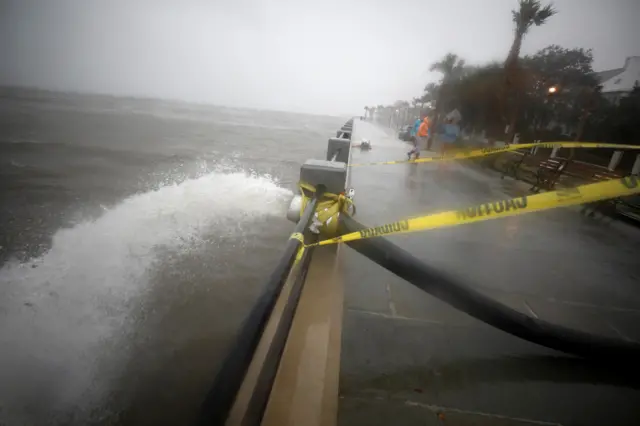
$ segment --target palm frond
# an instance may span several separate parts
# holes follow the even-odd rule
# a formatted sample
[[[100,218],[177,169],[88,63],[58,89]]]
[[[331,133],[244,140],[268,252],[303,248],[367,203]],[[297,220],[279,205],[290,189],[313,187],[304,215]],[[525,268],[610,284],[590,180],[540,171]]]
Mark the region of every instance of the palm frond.
[[[516,26],[516,32],[523,34],[527,33],[528,29],[533,25],[539,26],[545,23],[547,19],[556,14],[556,11],[551,3],[543,7],[539,0],[520,0],[518,10],[512,10],[512,19]]]
[[[553,5],[547,5],[537,13],[534,19],[534,23],[537,27],[545,23],[547,19],[556,14],[557,11],[551,6]]]

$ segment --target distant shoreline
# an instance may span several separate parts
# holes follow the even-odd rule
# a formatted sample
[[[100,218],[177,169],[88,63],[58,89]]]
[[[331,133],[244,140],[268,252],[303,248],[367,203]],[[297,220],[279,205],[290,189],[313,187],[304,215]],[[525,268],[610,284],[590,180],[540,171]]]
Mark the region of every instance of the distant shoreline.
[[[206,108],[217,108],[235,110],[246,110],[258,112],[269,112],[295,114],[313,116],[321,116],[343,118],[349,118],[359,114],[326,114],[264,108],[253,107],[249,106],[234,106],[187,100],[170,98],[159,98],[141,95],[123,94],[112,94],[97,92],[88,92],[69,90],[45,88],[34,86],[28,86],[0,85],[0,98],[7,96],[20,97],[21,94],[36,93],[61,95],[78,99],[96,98],[126,100],[142,103],[146,102],[178,104]]]

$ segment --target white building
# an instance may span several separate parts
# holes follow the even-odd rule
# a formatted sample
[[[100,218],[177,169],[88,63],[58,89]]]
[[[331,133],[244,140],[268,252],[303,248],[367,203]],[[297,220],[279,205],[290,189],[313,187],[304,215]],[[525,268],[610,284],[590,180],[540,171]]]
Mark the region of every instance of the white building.
[[[633,89],[634,85],[640,85],[640,56],[627,57],[623,68],[609,70],[598,72],[597,75],[600,80],[602,87],[602,93],[605,98],[614,103],[618,103],[622,97],[626,96]]]

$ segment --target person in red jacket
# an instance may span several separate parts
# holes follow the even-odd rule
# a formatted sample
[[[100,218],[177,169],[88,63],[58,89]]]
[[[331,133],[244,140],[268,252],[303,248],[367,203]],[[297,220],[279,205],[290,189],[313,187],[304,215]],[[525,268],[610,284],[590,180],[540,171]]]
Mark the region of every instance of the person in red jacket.
[[[414,154],[417,160],[420,156],[420,150],[426,149],[430,126],[430,122],[429,117],[425,116],[417,131],[414,148],[409,152],[407,153],[409,161]]]

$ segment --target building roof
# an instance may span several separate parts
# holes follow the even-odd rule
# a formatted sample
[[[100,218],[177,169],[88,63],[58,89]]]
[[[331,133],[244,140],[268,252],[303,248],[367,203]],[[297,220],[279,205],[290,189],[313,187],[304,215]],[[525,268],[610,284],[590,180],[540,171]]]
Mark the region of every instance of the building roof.
[[[625,69],[623,68],[618,68],[614,69],[601,71],[595,73],[600,82],[602,83],[621,73]]]
[[[602,89],[602,93],[613,92],[630,92],[636,84],[640,84],[640,56],[633,56],[626,59],[624,67],[618,73],[614,72],[615,70],[604,71],[598,74],[601,79]],[[604,74],[604,78],[600,77]]]

